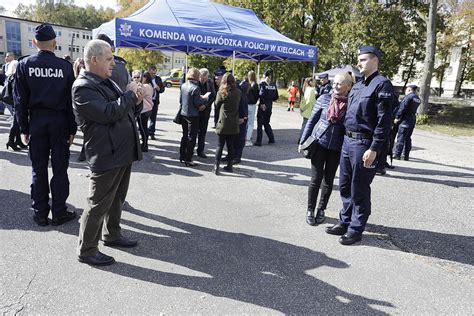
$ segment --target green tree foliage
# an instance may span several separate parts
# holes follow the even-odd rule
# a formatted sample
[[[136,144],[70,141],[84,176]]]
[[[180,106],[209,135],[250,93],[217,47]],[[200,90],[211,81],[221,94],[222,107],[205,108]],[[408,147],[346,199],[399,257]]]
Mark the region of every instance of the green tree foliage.
[[[219,66],[225,65],[227,69],[230,69],[228,65],[224,63],[226,59],[224,58],[213,56],[202,55],[194,54],[190,54],[188,57],[188,63],[189,67],[195,67],[199,69],[202,68],[207,68],[211,73],[215,71]]]
[[[121,48],[117,50],[117,54],[124,58],[127,62],[127,68],[130,70],[147,70],[151,66],[159,64],[163,62],[163,55],[160,51],[131,48]],[[117,1],[119,9],[115,16],[120,17],[124,17],[128,16],[136,11],[145,5],[149,1],[145,0],[119,0]]]
[[[74,5],[74,0],[36,0],[36,3],[29,5],[19,4],[13,13],[20,18],[36,21],[46,21],[50,23],[65,25],[75,27],[79,27],[91,29],[96,27],[105,22],[111,20],[114,16],[114,10],[110,8],[102,8],[97,9],[93,6],[89,5],[84,8]]]

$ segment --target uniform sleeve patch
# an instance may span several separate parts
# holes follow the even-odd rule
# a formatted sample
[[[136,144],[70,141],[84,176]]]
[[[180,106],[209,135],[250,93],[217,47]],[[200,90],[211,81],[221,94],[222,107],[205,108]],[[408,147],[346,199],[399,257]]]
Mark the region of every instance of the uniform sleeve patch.
[[[391,99],[393,96],[394,95],[390,92],[381,92],[378,94],[378,98],[386,98]]]

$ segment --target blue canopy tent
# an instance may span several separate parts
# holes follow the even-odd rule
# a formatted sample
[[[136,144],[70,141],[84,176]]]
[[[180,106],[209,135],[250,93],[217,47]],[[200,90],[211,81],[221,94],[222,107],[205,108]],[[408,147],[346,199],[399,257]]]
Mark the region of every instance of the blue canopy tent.
[[[265,61],[307,61],[315,64],[317,59],[317,47],[299,43],[286,37],[266,25],[252,10],[215,3],[208,0],[151,0],[148,4],[126,18],[117,18],[100,26],[93,30],[93,35],[103,33],[109,36],[114,42],[116,47],[141,48],[155,50],[169,50],[223,57],[230,57],[253,60],[258,63]]]

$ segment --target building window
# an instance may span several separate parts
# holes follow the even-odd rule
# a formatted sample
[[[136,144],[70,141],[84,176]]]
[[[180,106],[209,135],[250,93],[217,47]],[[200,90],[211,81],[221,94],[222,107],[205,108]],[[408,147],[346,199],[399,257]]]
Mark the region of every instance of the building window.
[[[175,64],[179,65],[180,64],[184,64],[184,62],[183,58],[175,58]]]
[[[164,59],[164,63],[168,64],[171,63],[171,58],[169,56],[165,56]]]
[[[22,55],[21,50],[21,33],[20,24],[19,22],[11,21],[7,21],[5,22],[6,28],[7,50],[7,51],[11,51],[15,53],[17,57]]]
[[[56,45],[56,50],[61,51],[62,51],[62,46],[60,45]]]
[[[32,33],[35,32],[35,27],[30,25],[28,25],[28,32]]]
[[[28,39],[28,48],[34,48],[34,45],[32,40],[30,39]]]
[[[62,31],[57,31],[55,32],[57,37],[61,37],[62,35]]]

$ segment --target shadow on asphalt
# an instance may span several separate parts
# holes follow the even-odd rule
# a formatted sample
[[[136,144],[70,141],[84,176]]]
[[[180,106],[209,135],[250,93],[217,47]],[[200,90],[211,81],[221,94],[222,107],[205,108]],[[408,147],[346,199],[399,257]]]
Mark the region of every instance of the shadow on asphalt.
[[[362,242],[355,245],[362,245],[406,252],[418,255],[451,261],[469,265],[474,265],[474,237],[433,232],[429,231],[409,229],[372,224],[368,223],[366,227]],[[325,223],[333,225],[338,223],[338,219],[330,218],[327,217]]]
[[[356,310],[361,314],[387,314],[377,309],[376,306],[394,307],[392,303],[368,298],[343,291],[308,274],[307,271],[324,266],[341,269],[349,267],[346,263],[329,257],[320,252],[266,238],[222,231],[194,225],[152,214],[127,206],[126,211],[171,227],[180,231],[145,225],[127,220],[121,221],[128,226],[147,232],[142,234],[132,230],[126,234],[139,240],[140,246],[131,250],[134,255],[176,264],[208,276],[194,276],[160,271],[120,262],[113,266],[102,269],[127,277],[171,287],[178,287],[206,293],[218,297],[224,297],[279,311],[288,314],[313,314],[330,310],[349,313]],[[158,237],[154,234],[162,235],[167,237]]]
[[[422,182],[438,184],[444,185],[452,187],[474,187],[474,173],[470,173],[451,171],[447,171],[424,169],[420,169],[401,166],[396,166],[394,170],[396,172],[390,172],[386,175],[392,178],[406,180]],[[466,182],[447,179],[440,179],[440,177],[449,177],[456,178],[459,180],[466,179]],[[394,174],[398,172],[406,174],[408,175],[400,175]],[[417,175],[415,176],[408,176],[410,175]]]

